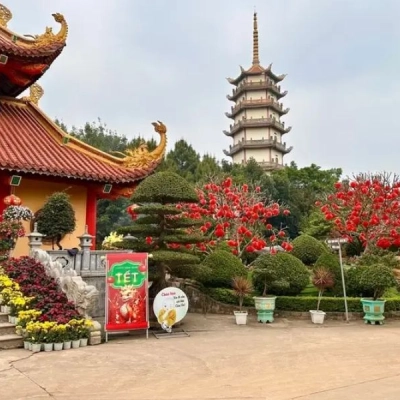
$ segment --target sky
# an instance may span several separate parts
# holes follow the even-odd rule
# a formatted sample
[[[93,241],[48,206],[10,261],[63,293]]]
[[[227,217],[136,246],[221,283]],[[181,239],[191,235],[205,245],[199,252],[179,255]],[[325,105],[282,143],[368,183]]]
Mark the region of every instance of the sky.
[[[179,139],[185,139],[201,154],[208,153],[220,159],[232,141],[221,132],[232,122],[225,115],[232,105],[225,97],[233,89],[225,78],[240,75],[239,65],[249,69],[252,58],[252,19],[255,6],[258,15],[261,64],[265,67],[272,63],[275,74],[288,74],[281,87],[289,93],[282,101],[291,110],[283,119],[293,130],[283,138],[294,149],[285,159],[286,164],[293,160],[301,167],[314,163],[324,168],[342,167],[346,174],[370,171],[400,171],[398,156],[400,145],[400,29],[400,0],[156,0],[0,0],[14,14],[8,28],[19,34],[41,34],[48,25],[58,32],[58,27],[50,15],[55,12],[63,13],[70,27],[67,47],[39,82],[46,92],[39,106],[52,118],[59,118],[69,126],[80,126],[100,118],[109,128],[129,137],[141,136],[158,139],[152,131],[151,121],[160,120],[167,124],[170,146]]]

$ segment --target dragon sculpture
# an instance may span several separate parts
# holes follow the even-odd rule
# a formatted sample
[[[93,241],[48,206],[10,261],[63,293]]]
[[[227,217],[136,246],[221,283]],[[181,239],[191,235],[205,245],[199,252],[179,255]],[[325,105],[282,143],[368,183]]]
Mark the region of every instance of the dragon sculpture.
[[[10,10],[6,7],[4,5],[0,4],[0,26],[6,28],[8,23],[12,18],[12,14]]]
[[[68,25],[63,15],[59,13],[54,13],[56,14],[52,14],[53,18],[57,22],[61,25],[60,31],[56,34],[53,33],[53,29],[50,27],[46,27],[44,34],[38,35],[24,35],[33,39],[34,39],[31,45],[35,47],[40,47],[55,43],[65,43],[68,35]]]
[[[22,98],[22,100],[31,102],[37,106],[38,106],[39,102],[41,98],[44,94],[44,90],[43,89],[39,84],[35,83],[30,86],[30,91],[29,96],[26,96]]]
[[[147,167],[153,163],[160,161],[164,155],[166,150],[167,140],[166,136],[167,128],[161,121],[153,122],[154,130],[159,134],[161,139],[159,144],[156,149],[150,152],[146,143],[142,142],[138,147],[139,148],[125,150],[125,153],[117,152],[112,153],[117,154],[124,156],[120,158],[118,162],[127,168],[131,169],[138,168],[138,169]]]

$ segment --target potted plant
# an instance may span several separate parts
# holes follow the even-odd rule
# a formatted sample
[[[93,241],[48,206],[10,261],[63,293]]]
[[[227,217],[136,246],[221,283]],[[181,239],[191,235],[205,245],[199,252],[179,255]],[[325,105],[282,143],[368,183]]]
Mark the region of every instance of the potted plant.
[[[283,281],[279,281],[275,264],[261,261],[262,256],[255,262],[253,272],[253,284],[257,283],[262,286],[262,296],[258,296],[254,297],[255,305],[257,312],[257,321],[264,323],[274,321],[274,315],[276,296],[266,294],[268,289],[271,285],[284,287],[287,283]]]
[[[310,310],[311,319],[314,324],[323,324],[326,313],[319,310],[321,299],[324,291],[329,288],[333,287],[335,282],[333,274],[327,269],[323,267],[315,269],[312,280],[314,286],[319,290],[317,306],[317,310]]]
[[[384,312],[386,300],[381,298],[386,290],[396,286],[396,281],[392,269],[383,265],[372,265],[366,267],[360,277],[360,284],[363,290],[373,292],[373,298],[362,298],[361,302],[363,306],[364,318],[365,323],[378,324],[382,325],[385,318],[383,314]]]
[[[69,336],[72,342],[72,348],[75,349],[80,347],[80,337],[81,339],[80,330],[80,320],[75,319],[71,319],[68,324],[69,328],[68,327],[69,332]]]
[[[242,311],[243,301],[244,301],[244,297],[252,292],[252,285],[250,281],[249,281],[247,277],[238,276],[233,278],[232,282],[232,286],[235,294],[238,298],[239,302],[239,311],[234,311],[235,316],[237,325],[245,325],[247,322],[248,311]]]
[[[55,324],[53,328],[52,329],[52,333],[54,336],[54,349],[55,351],[59,351],[63,350],[63,348],[67,327],[66,329],[66,325],[62,324]]]

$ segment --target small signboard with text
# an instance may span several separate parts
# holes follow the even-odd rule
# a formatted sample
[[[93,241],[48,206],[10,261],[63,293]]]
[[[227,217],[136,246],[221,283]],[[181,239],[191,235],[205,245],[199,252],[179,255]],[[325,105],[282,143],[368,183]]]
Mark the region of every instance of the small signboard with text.
[[[159,292],[154,299],[153,308],[154,313],[162,329],[169,333],[172,331],[172,327],[186,316],[189,306],[188,299],[185,293],[181,289],[174,287],[168,287]]]
[[[148,253],[111,253],[106,256],[106,315],[105,331],[108,332],[138,330],[149,330],[148,283]]]

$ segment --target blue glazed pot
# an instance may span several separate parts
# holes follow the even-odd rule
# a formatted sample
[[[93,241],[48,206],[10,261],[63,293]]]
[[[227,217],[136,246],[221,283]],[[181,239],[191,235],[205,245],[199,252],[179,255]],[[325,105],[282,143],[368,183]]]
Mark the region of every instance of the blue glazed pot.
[[[375,300],[366,298],[362,298],[361,301],[365,315],[364,316],[364,322],[372,324],[378,324],[382,325],[385,318],[383,314],[385,310],[385,304],[386,300],[379,299]]]
[[[262,323],[273,322],[274,320],[274,315],[276,296],[266,296],[264,297],[254,297],[255,305],[255,307],[257,311],[257,321]]]

